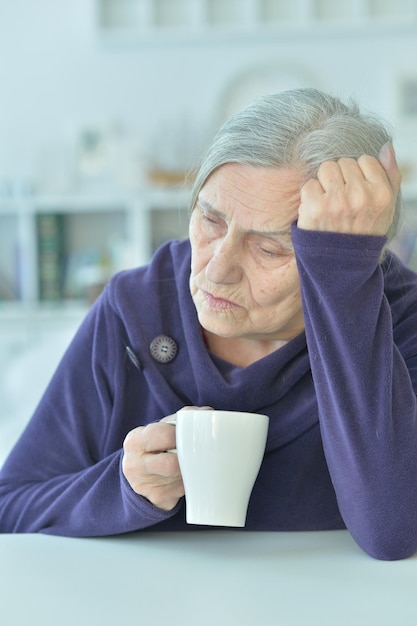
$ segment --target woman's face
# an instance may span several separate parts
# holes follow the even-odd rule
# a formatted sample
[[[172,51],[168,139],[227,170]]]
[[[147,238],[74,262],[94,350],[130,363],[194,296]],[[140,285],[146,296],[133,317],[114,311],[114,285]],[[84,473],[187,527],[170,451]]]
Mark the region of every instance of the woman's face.
[[[300,173],[293,169],[264,168],[228,163],[214,171],[203,186],[190,220],[190,238],[192,250],[190,290],[203,329],[221,337],[288,341],[300,333],[304,328],[298,272],[290,234],[291,223],[297,219],[301,188],[303,181]]]

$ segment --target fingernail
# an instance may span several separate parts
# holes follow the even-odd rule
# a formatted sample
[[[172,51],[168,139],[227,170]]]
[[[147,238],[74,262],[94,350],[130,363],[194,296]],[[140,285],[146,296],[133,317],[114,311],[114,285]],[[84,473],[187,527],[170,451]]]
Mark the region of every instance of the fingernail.
[[[395,152],[391,142],[386,142],[381,148],[379,154],[379,159],[381,163],[387,165],[388,167],[391,163],[395,163],[396,158],[395,157]]]

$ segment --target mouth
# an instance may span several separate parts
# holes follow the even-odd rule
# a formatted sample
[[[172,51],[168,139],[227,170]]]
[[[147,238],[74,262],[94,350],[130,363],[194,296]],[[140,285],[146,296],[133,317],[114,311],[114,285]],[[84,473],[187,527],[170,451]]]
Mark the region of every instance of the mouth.
[[[202,292],[209,307],[215,309],[231,309],[242,308],[238,304],[226,299],[217,297],[210,293],[206,291],[202,290]]]

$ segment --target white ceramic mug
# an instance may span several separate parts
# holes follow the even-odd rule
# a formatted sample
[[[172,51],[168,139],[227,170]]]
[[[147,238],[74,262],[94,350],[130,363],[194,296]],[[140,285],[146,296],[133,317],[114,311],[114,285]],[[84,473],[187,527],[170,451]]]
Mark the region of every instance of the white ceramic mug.
[[[185,490],[186,510],[186,522],[192,524],[238,527],[244,527],[246,520],[247,509],[251,493],[263,459],[266,443],[269,419],[266,415],[233,411],[182,409],[176,413],[176,444],[179,463]]]

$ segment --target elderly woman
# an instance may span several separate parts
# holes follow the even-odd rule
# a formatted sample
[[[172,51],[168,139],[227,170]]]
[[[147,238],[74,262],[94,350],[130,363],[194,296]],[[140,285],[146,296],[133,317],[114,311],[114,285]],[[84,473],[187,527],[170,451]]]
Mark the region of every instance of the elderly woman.
[[[378,559],[400,559],[417,551],[417,277],[386,249],[398,221],[400,176],[388,133],[379,121],[317,90],[301,89],[260,98],[225,124],[214,139],[203,160],[192,194],[189,240],[162,245],[148,266],[116,274],[87,316],[59,366],[32,419],[0,472],[0,521],[2,532],[39,532],[78,536],[107,535],[148,528],[166,530],[186,529],[182,482],[176,455],[165,453],[175,445],[175,431],[163,421],[185,405],[266,413],[271,418],[266,453],[249,503],[247,530],[291,530],[348,529],[360,547]]]

